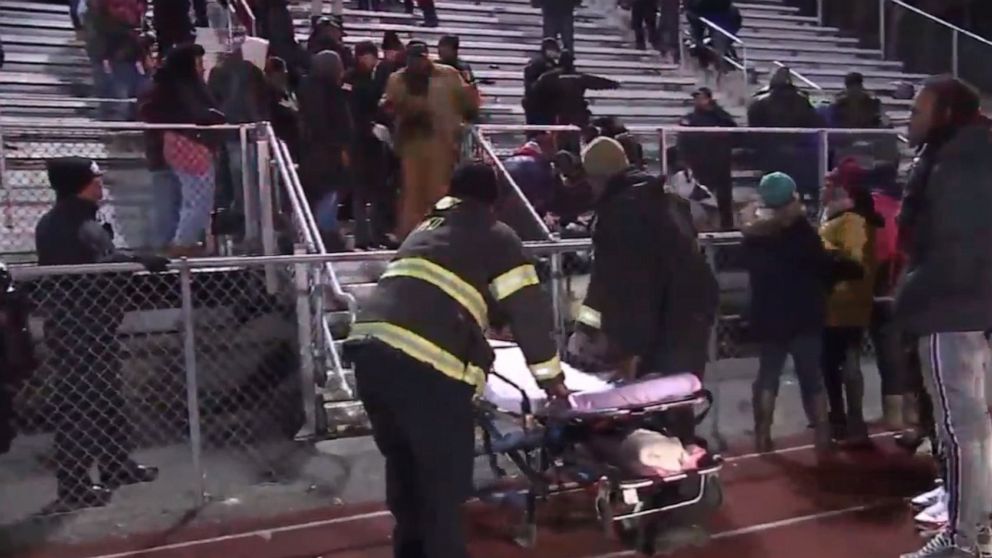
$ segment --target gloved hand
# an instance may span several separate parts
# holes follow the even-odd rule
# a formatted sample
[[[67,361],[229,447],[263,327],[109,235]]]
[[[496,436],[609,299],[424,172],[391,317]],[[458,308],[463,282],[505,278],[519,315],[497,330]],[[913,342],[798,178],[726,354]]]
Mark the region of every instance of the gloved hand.
[[[561,400],[566,401],[571,394],[573,392],[567,388],[564,381],[564,374],[560,374],[552,379],[541,382],[539,382],[539,386],[546,392],[550,400]]]
[[[164,257],[151,255],[147,255],[145,256],[138,256],[135,258],[136,262],[142,265],[148,271],[152,273],[161,273],[166,271],[170,263],[169,259]]]

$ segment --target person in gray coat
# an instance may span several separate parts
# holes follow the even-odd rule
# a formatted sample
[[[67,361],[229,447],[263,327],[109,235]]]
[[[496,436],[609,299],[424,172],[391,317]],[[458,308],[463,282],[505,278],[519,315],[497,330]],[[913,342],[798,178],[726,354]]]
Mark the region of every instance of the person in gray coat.
[[[992,161],[992,123],[980,113],[978,94],[956,78],[938,77],[928,80],[916,98],[909,130],[910,143],[919,148],[917,163],[911,175],[899,221],[901,241],[909,257],[909,269],[896,294],[895,318],[907,331],[920,337],[919,348],[925,383],[934,402],[939,441],[945,451],[949,521],[947,527],[920,550],[902,558],[952,558],[991,555],[988,546],[989,515],[992,510],[992,426],[985,386],[992,357],[988,336],[992,326]]]

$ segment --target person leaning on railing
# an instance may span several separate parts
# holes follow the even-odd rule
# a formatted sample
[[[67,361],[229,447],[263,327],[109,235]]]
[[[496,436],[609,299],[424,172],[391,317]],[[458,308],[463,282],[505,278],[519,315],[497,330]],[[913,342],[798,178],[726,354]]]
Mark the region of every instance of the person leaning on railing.
[[[58,506],[63,510],[104,505],[109,502],[113,489],[125,485],[155,481],[158,469],[139,465],[130,458],[131,440],[121,377],[116,331],[124,316],[126,297],[120,296],[120,275],[80,275],[61,278],[45,286],[47,307],[46,337],[59,373],[53,393],[55,403],[53,413],[56,475],[58,483]],[[169,261],[162,258],[130,256],[115,249],[111,227],[96,220],[98,205],[103,198],[102,173],[95,162],[81,158],[50,159],[47,164],[49,181],[56,194],[56,204],[38,222],[35,235],[39,265],[78,265],[118,262],[139,262],[152,272],[162,272]],[[101,482],[94,485],[88,471],[95,462],[98,466]]]

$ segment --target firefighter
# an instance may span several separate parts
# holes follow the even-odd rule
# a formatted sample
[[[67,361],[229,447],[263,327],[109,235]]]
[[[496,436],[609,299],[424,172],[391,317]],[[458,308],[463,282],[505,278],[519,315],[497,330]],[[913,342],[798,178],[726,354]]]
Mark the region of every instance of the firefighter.
[[[470,496],[475,445],[473,395],[482,388],[494,356],[484,334],[491,320],[506,319],[537,381],[553,400],[568,397],[553,335],[552,307],[541,289],[534,266],[524,254],[521,242],[511,228],[496,220],[494,213],[499,187],[494,169],[473,161],[457,168],[448,193],[403,243],[396,258],[389,265],[355,327],[346,349],[355,366],[358,392],[372,424],[375,441],[386,459],[387,505],[395,517],[394,548],[395,557],[467,558],[459,507]]]

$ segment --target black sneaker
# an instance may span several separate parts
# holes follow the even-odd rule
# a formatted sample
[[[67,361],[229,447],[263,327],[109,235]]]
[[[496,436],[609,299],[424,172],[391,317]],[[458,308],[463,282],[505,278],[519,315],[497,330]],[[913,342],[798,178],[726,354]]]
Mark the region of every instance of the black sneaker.
[[[60,484],[58,490],[58,500],[46,509],[46,513],[66,513],[83,509],[102,507],[109,503],[113,494],[111,490],[101,484],[82,484],[73,483],[69,484]]]
[[[132,461],[128,461],[123,465],[116,468],[101,472],[101,479],[105,487],[113,489],[123,486],[136,484],[153,482],[158,478],[159,472],[158,468],[143,466]]]

